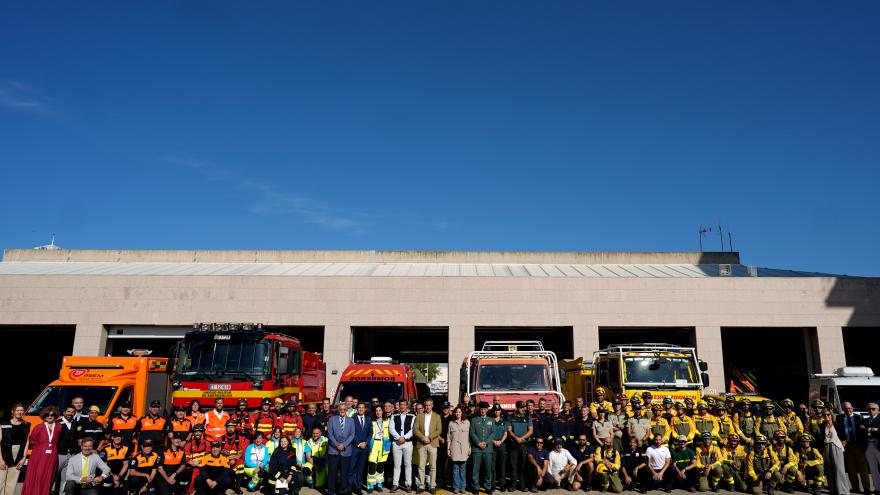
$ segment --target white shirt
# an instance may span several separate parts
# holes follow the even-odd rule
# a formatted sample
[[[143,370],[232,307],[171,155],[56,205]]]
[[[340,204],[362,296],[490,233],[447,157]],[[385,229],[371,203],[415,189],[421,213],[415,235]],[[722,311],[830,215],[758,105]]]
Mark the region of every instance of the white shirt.
[[[650,468],[655,471],[659,471],[663,469],[666,459],[671,459],[671,453],[666,445],[662,445],[658,447],[651,446],[646,449],[646,454]]]
[[[425,435],[429,437],[430,435],[429,431],[430,433],[429,427],[431,419],[433,415],[433,413],[425,413],[424,416],[425,416],[424,429]]]
[[[549,465],[548,472],[553,473],[557,473],[563,470],[565,466],[569,464],[575,465],[578,463],[566,448],[562,448],[558,453],[555,449],[550,451],[549,456]]]

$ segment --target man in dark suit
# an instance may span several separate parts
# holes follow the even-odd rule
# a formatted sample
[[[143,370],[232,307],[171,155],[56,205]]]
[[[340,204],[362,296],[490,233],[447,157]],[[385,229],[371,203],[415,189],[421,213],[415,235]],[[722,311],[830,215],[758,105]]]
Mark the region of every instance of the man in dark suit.
[[[859,415],[854,413],[853,405],[849,402],[842,403],[843,414],[837,415],[835,427],[841,437],[845,438],[844,447],[844,454],[846,469],[849,478],[853,493],[859,492],[859,481],[861,481],[864,493],[870,493],[870,487],[867,461],[864,450],[866,441],[866,431],[863,427],[863,418]]]
[[[349,483],[354,493],[360,495],[363,482],[366,460],[369,453],[368,449],[371,436],[371,431],[372,425],[370,417],[366,415],[366,403],[359,403],[357,407],[357,414],[351,418],[354,424],[354,433],[353,450],[349,466]]]
[[[338,414],[334,416],[327,416],[328,454],[327,458],[328,468],[328,495],[341,494],[347,493],[350,489],[349,480],[349,461],[353,452],[352,445],[355,433],[353,420],[347,417],[345,403],[338,405]]]

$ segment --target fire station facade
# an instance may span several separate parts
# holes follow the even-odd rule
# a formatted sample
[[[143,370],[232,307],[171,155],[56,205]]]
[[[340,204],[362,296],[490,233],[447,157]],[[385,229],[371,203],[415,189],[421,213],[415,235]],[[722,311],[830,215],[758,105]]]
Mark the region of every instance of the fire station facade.
[[[60,332],[61,354],[100,355],[177,339],[195,322],[254,322],[301,338],[307,350],[321,351],[327,364],[328,387],[333,388],[350,360],[389,355],[404,362],[447,362],[449,390],[456,391],[461,360],[485,340],[537,339],[564,358],[590,357],[598,347],[616,343],[661,342],[692,345],[709,366],[710,388],[723,390],[735,372],[758,374],[759,386],[778,389],[786,379],[803,380],[809,373],[830,372],[846,364],[876,366],[874,353],[864,351],[880,326],[880,279],[750,267],[740,263],[739,253],[687,253],[336,251],[162,251],[6,250],[0,266],[0,332],[26,345],[40,345],[45,332]]]

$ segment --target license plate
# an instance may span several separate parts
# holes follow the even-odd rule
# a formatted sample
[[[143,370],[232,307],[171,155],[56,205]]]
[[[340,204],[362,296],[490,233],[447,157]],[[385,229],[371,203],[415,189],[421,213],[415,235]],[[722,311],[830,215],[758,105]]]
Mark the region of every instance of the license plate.
[[[208,389],[209,390],[231,390],[231,384],[209,384]]]

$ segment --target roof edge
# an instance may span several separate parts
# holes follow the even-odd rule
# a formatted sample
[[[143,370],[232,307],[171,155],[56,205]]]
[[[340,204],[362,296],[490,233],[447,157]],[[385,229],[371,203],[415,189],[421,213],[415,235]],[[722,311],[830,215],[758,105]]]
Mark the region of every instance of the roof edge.
[[[109,262],[226,263],[306,263],[310,262],[341,263],[503,263],[548,264],[558,263],[589,264],[740,264],[740,252],[561,252],[469,251],[375,250],[82,250],[60,249],[54,250],[4,249],[3,262]]]

